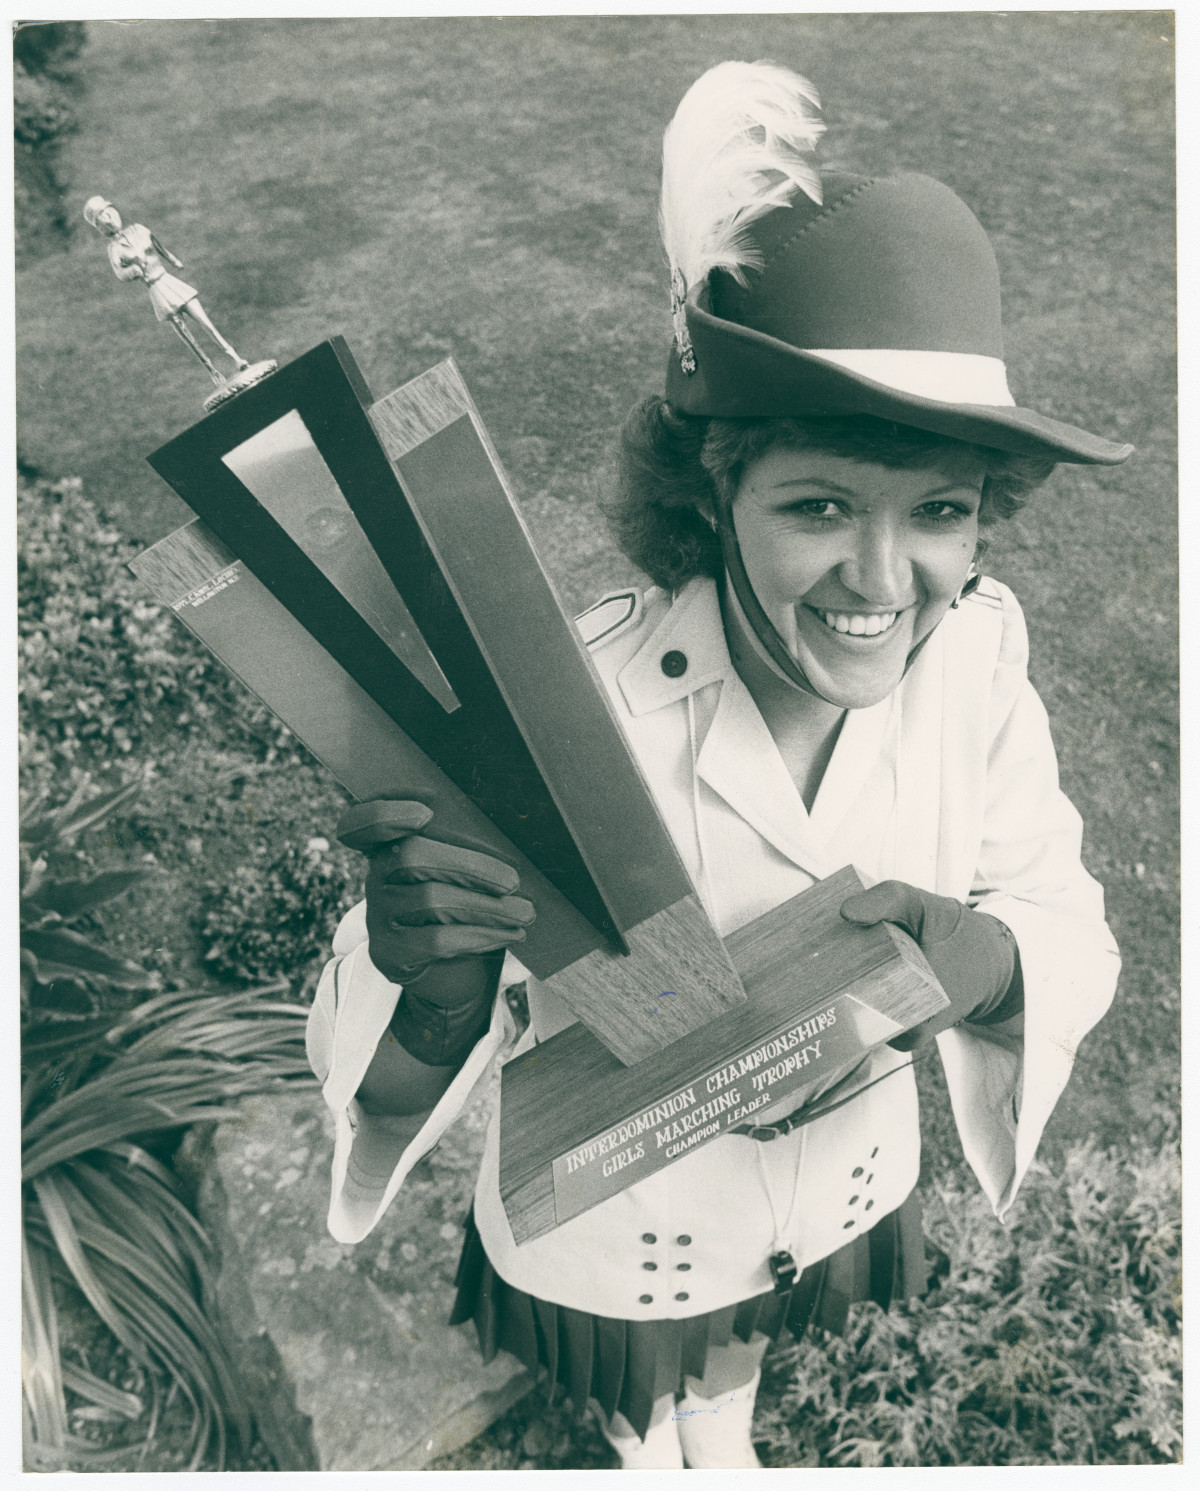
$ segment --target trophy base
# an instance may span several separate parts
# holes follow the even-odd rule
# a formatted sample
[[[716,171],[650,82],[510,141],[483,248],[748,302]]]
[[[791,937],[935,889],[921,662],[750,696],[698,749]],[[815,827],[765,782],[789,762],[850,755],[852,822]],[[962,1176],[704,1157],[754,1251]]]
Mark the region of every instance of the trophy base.
[[[253,364],[236,373],[215,389],[211,395],[204,400],[204,408],[207,413],[263,380],[277,370],[278,364],[275,360],[264,360]]]
[[[947,999],[917,944],[887,922],[865,929],[840,918],[840,903],[863,884],[855,869],[846,867],[724,939],[748,999],[639,1064],[624,1066],[582,1022],[570,1026],[502,1066],[499,1175],[502,1203],[518,1245],[537,1238],[707,1144],[790,1097],[798,1108],[806,1093],[852,1071],[870,1050],[946,1008]]]

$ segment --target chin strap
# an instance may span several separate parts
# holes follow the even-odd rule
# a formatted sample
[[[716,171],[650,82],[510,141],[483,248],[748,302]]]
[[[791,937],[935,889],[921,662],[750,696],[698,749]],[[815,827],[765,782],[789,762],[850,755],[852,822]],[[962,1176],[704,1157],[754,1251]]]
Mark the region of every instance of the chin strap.
[[[764,611],[745,569],[729,502],[718,497],[716,530],[720,539],[725,567],[742,610],[756,638],[780,673],[796,688],[827,703],[833,703],[817,689],[791,654],[779,633]],[[982,576],[972,563],[968,576],[952,604],[952,610],[979,586]],[[906,674],[932,635],[935,627],[908,652],[904,670]]]
[[[721,544],[725,567],[744,615],[759,642],[778,671],[797,688],[809,695],[831,703],[812,683],[788,650],[782,638],[765,613],[745,569],[729,503],[723,498],[719,498],[717,531]]]

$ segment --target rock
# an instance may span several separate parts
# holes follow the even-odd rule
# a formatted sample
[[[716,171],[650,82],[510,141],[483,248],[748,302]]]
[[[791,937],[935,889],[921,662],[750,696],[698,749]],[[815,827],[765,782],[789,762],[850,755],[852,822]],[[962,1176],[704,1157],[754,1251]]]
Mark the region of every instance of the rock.
[[[374,1233],[356,1247],[336,1243],[325,1229],[333,1126],[315,1088],[296,1094],[247,1102],[242,1118],[191,1133],[183,1160],[197,1178],[199,1214],[220,1252],[218,1310],[226,1336],[243,1370],[260,1432],[282,1470],[362,1471],[416,1469],[475,1438],[533,1386],[529,1374],[506,1352],[483,1365],[471,1326],[446,1325],[454,1293],[453,1279],[483,1143],[487,1100],[475,1104],[415,1172]]]

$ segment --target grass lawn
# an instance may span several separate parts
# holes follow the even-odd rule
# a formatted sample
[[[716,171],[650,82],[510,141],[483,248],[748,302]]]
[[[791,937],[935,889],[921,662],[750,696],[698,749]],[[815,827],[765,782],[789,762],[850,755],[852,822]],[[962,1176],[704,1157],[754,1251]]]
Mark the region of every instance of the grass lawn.
[[[1115,1010],[1085,1044],[1072,1083],[1046,1134],[1050,1159],[1086,1136],[1120,1147],[1135,1133],[1159,1146],[1176,1139],[1179,1069],[1172,35],[1169,12],[91,23],[77,133],[64,144],[58,167],[77,228],[70,246],[20,272],[17,285],[19,443],[24,459],[50,476],[78,476],[107,519],[128,537],[150,543],[190,516],[144,462],[145,454],[200,417],[207,380],[168,329],[155,323],[142,286],[118,283],[79,209],[92,192],[109,196],[177,253],[211,316],[246,356],[290,359],[330,333],[344,332],[377,395],[453,353],[478,401],[554,579],[576,610],[634,575],[598,525],[593,499],[611,474],[611,438],[631,402],[660,384],[671,327],[654,211],[660,133],[683,89],[709,64],[727,57],[771,57],[811,75],[827,101],[825,158],[865,171],[920,170],[947,181],[973,207],[994,240],[1003,278],[1009,375],[1019,401],[1139,446],[1133,461],[1115,472],[1064,467],[1022,516],[994,533],[986,567],[1015,588],[1030,622],[1034,678],[1051,713],[1066,788],[1086,822],[1085,860],[1103,882],[1126,966]],[[169,893],[113,930],[128,955],[183,967],[196,957],[195,911],[206,883],[332,830],[342,794],[312,767],[190,747],[184,735],[146,749],[167,761],[141,828],[168,879]],[[933,1069],[927,1073],[926,1149],[930,1178],[962,1161]]]

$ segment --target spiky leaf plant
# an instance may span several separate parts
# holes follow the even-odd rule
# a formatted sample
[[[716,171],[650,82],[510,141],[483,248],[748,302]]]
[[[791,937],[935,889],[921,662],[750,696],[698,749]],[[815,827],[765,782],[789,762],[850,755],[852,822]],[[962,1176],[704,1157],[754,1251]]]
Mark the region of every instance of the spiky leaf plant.
[[[79,930],[78,923],[146,877],[145,869],[123,869],[104,872],[85,879],[54,879],[49,868],[55,853],[68,847],[78,836],[108,819],[129,804],[141,787],[138,781],[88,799],[86,776],[65,805],[53,811],[40,811],[40,804],[23,812],[20,831],[21,877],[20,905],[22,993],[23,1009],[27,1009],[41,987],[70,984],[94,993],[109,988],[140,992],[154,987],[153,976],[134,963],[116,955]]]
[[[60,810],[28,813],[22,831],[22,993],[70,982],[93,995],[91,1015],[66,1021],[29,998],[23,1002],[22,1057],[24,1427],[28,1469],[104,1468],[129,1449],[104,1451],[70,1430],[66,1391],[87,1400],[82,1414],[147,1421],[144,1440],[153,1439],[160,1409],[158,1385],[164,1375],[190,1407],[189,1470],[198,1467],[211,1447],[221,1466],[229,1429],[244,1440],[250,1425],[234,1365],[210,1319],[215,1277],[208,1238],[179,1195],[179,1183],[161,1156],[186,1125],[230,1117],[240,1098],[311,1078],[303,1052],[304,1009],[279,999],[283,983],[230,995],[182,990],[157,994],[130,1010],[114,1007],[113,990],[141,992],[152,986],[151,976],[71,925],[131,886],[139,872],[109,871],[86,880],[54,880],[50,870],[58,850],[129,803],[137,783],[88,800],[85,785]],[[145,1377],[152,1401],[118,1389],[61,1356],[56,1285],[74,1285]]]
[[[60,1362],[53,1279],[72,1282],[152,1385],[163,1372],[177,1385],[191,1409],[190,1470],[198,1467],[211,1444],[223,1464],[227,1425],[242,1439],[250,1428],[235,1369],[209,1315],[215,1281],[210,1248],[203,1230],[178,1195],[178,1179],[151,1151],[156,1141],[193,1123],[229,1117],[240,1098],[310,1078],[303,1052],[303,1009],[272,997],[279,988],[225,995],[180,991],[159,995],[64,1052],[35,1046],[27,1054],[22,1096],[25,1392],[29,1468],[56,1469],[81,1460],[98,1469],[96,1447],[69,1432],[64,1386],[99,1406],[142,1417],[142,1404],[96,1379]],[[159,1405],[154,1403],[147,1433],[152,1433]]]

